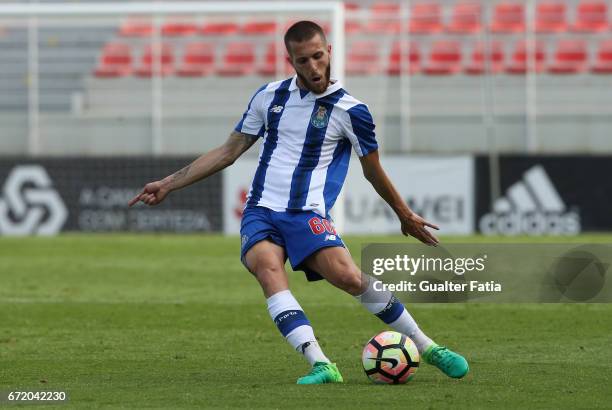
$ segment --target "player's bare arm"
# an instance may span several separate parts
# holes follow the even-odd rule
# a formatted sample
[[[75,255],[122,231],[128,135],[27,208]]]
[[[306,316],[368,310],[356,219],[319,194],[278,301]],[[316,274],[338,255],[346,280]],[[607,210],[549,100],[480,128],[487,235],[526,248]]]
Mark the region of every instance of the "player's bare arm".
[[[140,201],[148,205],[156,205],[163,201],[167,195],[171,192],[192,184],[205,178],[229,166],[256,142],[258,136],[233,131],[226,142],[220,146],[199,157],[194,161],[180,170],[160,180],[151,182],[145,185],[142,191],[128,202],[128,206],[132,206]]]
[[[361,164],[365,178],[370,182],[376,191],[391,207],[398,217],[401,223],[401,229],[403,234],[412,236],[424,243],[436,246],[440,241],[427,228],[439,229],[438,226],[428,222],[411,210],[399,193],[382,167],[379,158],[378,151],[374,151],[366,155],[360,157]]]

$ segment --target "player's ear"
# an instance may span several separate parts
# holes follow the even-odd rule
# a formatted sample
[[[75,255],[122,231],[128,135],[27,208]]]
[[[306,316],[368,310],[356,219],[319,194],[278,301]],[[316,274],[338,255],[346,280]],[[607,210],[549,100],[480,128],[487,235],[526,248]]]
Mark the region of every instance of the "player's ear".
[[[332,49],[332,45],[330,44],[328,44],[327,47],[328,54],[331,56]]]
[[[294,68],[295,68],[292,60],[291,55],[287,55],[286,57],[287,63],[288,61],[290,65]]]

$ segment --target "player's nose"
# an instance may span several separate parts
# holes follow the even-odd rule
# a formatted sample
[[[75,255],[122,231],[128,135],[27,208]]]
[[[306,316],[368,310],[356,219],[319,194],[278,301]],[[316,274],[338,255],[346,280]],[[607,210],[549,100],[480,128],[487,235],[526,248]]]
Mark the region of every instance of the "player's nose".
[[[316,75],[318,75],[316,62],[312,59],[311,58],[308,62],[307,68],[309,73],[311,76]]]

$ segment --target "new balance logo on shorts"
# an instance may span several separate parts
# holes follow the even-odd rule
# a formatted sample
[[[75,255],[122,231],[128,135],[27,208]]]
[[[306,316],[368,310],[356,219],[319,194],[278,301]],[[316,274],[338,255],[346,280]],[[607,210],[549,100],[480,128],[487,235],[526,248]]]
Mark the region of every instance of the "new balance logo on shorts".
[[[508,188],[504,197],[497,199],[494,203],[492,212],[484,215],[479,222],[479,229],[483,234],[494,235],[516,235],[520,234],[541,235],[575,235],[581,231],[580,217],[578,211],[568,209],[542,166],[536,165],[525,172],[522,180],[513,184]]]

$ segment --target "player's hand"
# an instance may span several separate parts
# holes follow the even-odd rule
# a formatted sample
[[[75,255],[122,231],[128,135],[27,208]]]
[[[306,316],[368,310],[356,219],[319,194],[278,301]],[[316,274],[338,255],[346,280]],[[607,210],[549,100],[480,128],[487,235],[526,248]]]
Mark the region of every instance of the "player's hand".
[[[431,228],[439,231],[439,227],[425,220],[414,212],[408,215],[400,218],[402,233],[406,236],[410,235],[428,245],[435,246],[440,243],[439,242],[438,238],[426,228]]]
[[[169,193],[171,191],[160,181],[157,181],[146,184],[143,189],[142,192],[137,195],[128,202],[129,208],[139,202],[142,202],[148,205],[153,206],[158,204],[162,202]]]

